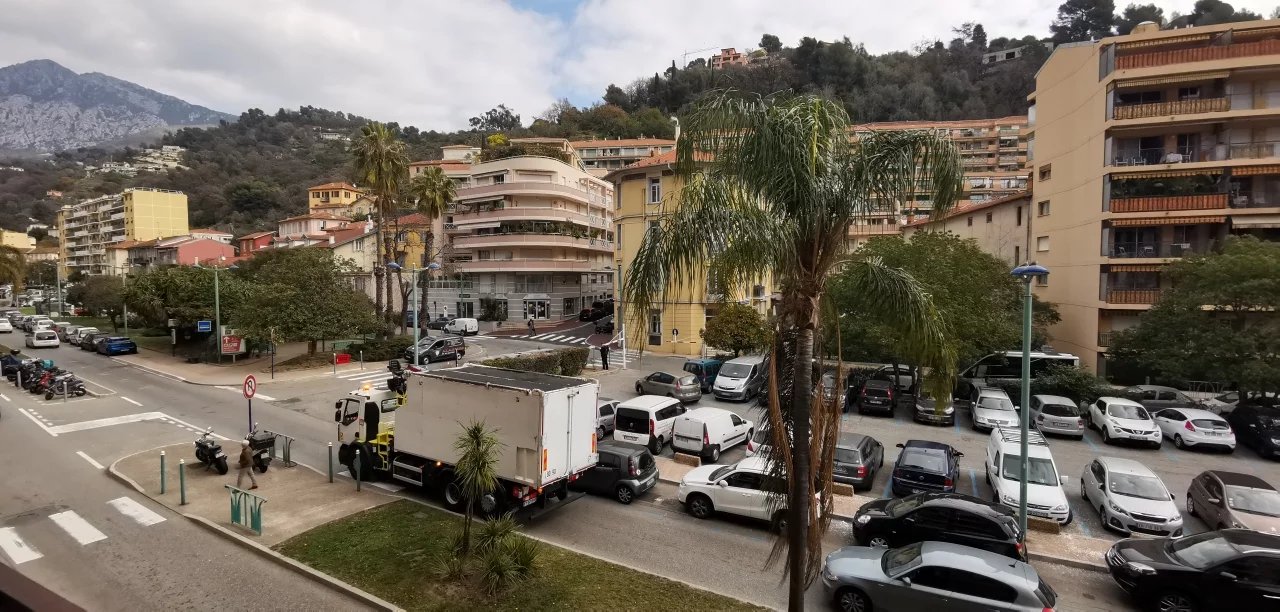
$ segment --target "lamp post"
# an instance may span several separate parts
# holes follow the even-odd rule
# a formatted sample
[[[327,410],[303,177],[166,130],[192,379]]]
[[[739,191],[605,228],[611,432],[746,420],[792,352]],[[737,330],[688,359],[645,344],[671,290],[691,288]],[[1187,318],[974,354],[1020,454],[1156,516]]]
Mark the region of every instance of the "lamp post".
[[[1048,269],[1033,262],[1020,265],[1012,270],[1011,274],[1022,282],[1025,286],[1023,311],[1021,388],[1020,407],[1020,430],[1019,507],[1018,518],[1022,536],[1025,540],[1027,530],[1027,492],[1029,417],[1030,389],[1030,353],[1032,326],[1032,284],[1034,279],[1045,277],[1050,273]]]
[[[132,264],[122,264],[113,268],[121,270],[122,288],[127,291],[127,280],[128,270],[136,266]],[[124,322],[124,330],[125,336],[129,336],[129,327],[127,301],[122,294],[122,310]]]
[[[220,320],[220,295],[219,272],[220,268],[216,265],[210,266],[213,271],[214,276],[215,318],[215,335],[216,339],[215,346],[217,353],[219,363],[221,362],[222,350],[221,339],[223,338]],[[234,264],[226,269],[232,270],[239,269]],[[197,260],[194,267],[202,268]],[[226,257],[220,257],[218,261],[224,261]]]
[[[418,345],[420,341],[421,325],[420,316],[421,310],[418,303],[418,297],[419,273],[426,271],[434,271],[440,269],[440,265],[435,262],[430,262],[425,269],[410,268],[412,285],[410,298],[412,309],[415,314],[414,321],[413,366],[420,366],[420,350]],[[400,270],[404,267],[395,262],[387,262],[386,267],[391,270]]]

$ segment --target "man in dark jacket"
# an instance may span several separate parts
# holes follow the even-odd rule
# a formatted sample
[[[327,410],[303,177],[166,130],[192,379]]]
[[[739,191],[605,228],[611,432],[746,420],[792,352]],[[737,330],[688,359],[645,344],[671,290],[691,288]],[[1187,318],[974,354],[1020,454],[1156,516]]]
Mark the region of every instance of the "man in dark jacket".
[[[253,453],[248,440],[241,440],[242,450],[240,454],[238,466],[238,472],[236,484],[236,488],[241,488],[243,477],[248,475],[251,485],[250,489],[254,489],[258,488],[253,472],[252,463]]]

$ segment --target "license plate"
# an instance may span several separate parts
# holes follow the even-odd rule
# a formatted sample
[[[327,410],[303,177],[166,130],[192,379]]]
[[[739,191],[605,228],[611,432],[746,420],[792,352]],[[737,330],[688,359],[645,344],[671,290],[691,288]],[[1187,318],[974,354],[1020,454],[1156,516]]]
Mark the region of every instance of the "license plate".
[[[637,436],[623,435],[623,439],[627,441],[635,441],[639,438]]]
[[[522,507],[527,507],[533,504],[537,501],[537,497],[529,499],[523,501]]]
[[[1028,514],[1039,517],[1044,518],[1050,518],[1051,516],[1048,512],[1041,512],[1030,510],[1028,510]]]
[[[651,484],[654,480],[654,475],[652,475],[648,477],[643,481],[642,482],[642,486],[647,486]]]
[[[1071,423],[1061,422],[1055,422],[1054,425],[1058,427],[1067,427],[1071,426]]]
[[[1152,530],[1162,530],[1163,526],[1151,523],[1141,522],[1135,522],[1135,524],[1138,528]]]

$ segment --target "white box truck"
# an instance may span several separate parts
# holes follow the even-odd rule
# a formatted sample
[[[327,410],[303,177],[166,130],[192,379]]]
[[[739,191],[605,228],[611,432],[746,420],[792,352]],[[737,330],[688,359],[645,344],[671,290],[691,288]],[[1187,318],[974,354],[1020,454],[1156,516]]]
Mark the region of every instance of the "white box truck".
[[[500,443],[497,465],[500,486],[491,495],[479,500],[477,506],[487,512],[501,512],[533,506],[544,508],[549,497],[566,498],[569,484],[597,464],[596,411],[598,384],[591,380],[469,364],[458,368],[408,372],[404,396],[389,390],[373,390],[370,384],[336,402],[335,419],[338,424],[339,461],[356,475],[355,450],[360,450],[359,474],[365,479],[383,477],[442,490],[446,506],[457,510],[465,503],[454,481],[453,467],[460,455],[453,446],[465,425],[480,420],[494,430]]]

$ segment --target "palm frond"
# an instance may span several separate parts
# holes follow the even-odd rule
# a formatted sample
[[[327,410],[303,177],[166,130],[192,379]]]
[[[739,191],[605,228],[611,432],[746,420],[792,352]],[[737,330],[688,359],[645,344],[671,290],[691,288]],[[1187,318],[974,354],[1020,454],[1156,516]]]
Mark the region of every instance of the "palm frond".
[[[410,181],[408,195],[415,203],[416,211],[433,220],[443,215],[449,202],[456,198],[456,189],[453,180],[447,177],[439,167],[429,166],[421,173]]]
[[[12,283],[15,293],[20,289],[26,275],[26,263],[24,254],[16,248],[8,245],[0,245],[0,283]]]

